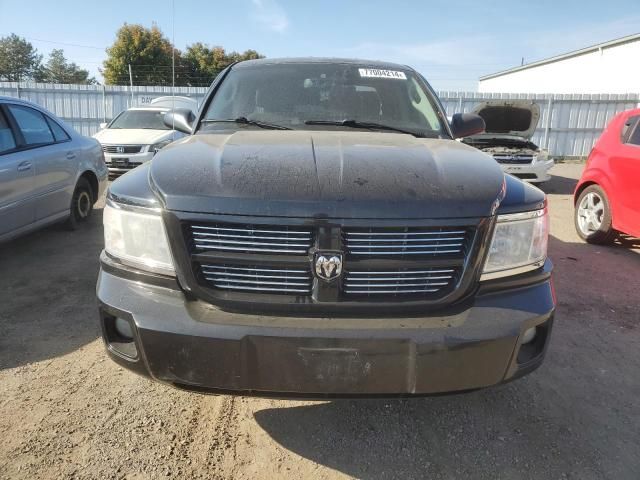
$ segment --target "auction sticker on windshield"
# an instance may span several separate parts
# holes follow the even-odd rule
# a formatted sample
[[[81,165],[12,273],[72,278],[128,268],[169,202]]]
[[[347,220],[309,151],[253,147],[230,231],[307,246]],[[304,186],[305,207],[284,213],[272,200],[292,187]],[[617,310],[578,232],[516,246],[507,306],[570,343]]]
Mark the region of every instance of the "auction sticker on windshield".
[[[361,77],[366,78],[385,78],[406,80],[406,76],[404,72],[400,71],[396,71],[379,69],[375,69],[359,68],[359,73]]]

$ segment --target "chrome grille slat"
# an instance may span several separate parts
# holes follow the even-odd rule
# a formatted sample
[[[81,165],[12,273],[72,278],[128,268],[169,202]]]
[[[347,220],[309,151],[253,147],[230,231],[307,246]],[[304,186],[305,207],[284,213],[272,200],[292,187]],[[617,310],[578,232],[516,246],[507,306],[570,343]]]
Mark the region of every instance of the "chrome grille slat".
[[[358,238],[350,238],[349,241],[352,242],[383,242],[387,243],[398,242],[414,242],[437,241],[448,241],[463,240],[465,239],[464,235],[459,237],[453,237],[439,238],[432,240],[425,238],[404,238],[400,239],[392,238],[386,238],[380,239],[372,238],[368,239]]]
[[[377,244],[373,245],[367,245],[367,248],[373,249],[396,248],[425,248],[448,247],[456,247],[461,246],[464,242],[459,242],[455,243],[447,243],[434,245],[430,244],[421,244],[417,245],[413,244],[407,245],[393,245],[385,244],[381,245]],[[358,245],[352,248],[362,248]]]
[[[404,290],[400,291],[396,290],[376,290],[375,292],[370,290],[351,290],[347,293],[354,294],[373,294],[371,293],[380,294],[399,294],[422,293],[434,293],[439,291],[441,289],[418,289],[414,290]]]
[[[249,284],[257,286],[262,285],[277,285],[288,286],[286,285],[295,286],[306,286],[309,284],[302,282],[292,282],[284,281],[280,282],[276,281],[249,280],[243,280],[235,279],[231,280],[224,278],[219,278],[209,277],[205,275],[205,278],[208,280],[217,281],[225,283],[242,284]]]
[[[423,255],[440,253],[445,254],[460,253],[460,249],[453,250],[438,250],[406,251],[398,250],[400,251],[378,251],[374,252],[366,251],[351,251],[350,253],[354,255]]]
[[[294,289],[290,288],[286,289],[276,288],[258,287],[240,286],[226,285],[223,287],[219,287],[222,288],[236,290],[245,290],[265,292],[270,292],[293,293],[302,293],[309,294],[309,289]]]
[[[449,287],[453,287],[456,279],[456,270],[435,267],[431,269],[409,270],[346,271],[343,286],[345,294],[374,296],[381,295],[430,294],[441,293]]]
[[[304,247],[307,245],[304,243],[301,244],[297,243],[285,243],[263,242],[241,241],[230,240],[200,239],[199,238],[198,242],[207,242],[212,244],[216,244],[247,245],[261,245],[271,247],[273,246],[278,247],[283,246],[290,247]]]
[[[360,287],[367,286],[370,288],[397,287],[395,288],[404,287],[410,287],[433,286],[443,286],[448,285],[448,282],[431,282],[409,283],[381,283],[374,285],[365,285],[358,283],[355,284],[350,282],[346,282],[345,285],[348,287]]]
[[[301,253],[301,250],[297,249],[294,250],[290,249],[266,249],[262,248],[258,249],[251,249],[239,247],[213,247],[196,243],[195,245],[197,248],[205,250],[206,249],[226,250],[233,251],[243,251],[251,253]]]
[[[388,228],[356,228],[343,230],[343,239],[348,254],[363,256],[406,256],[427,255],[431,256],[444,255],[464,255],[469,235],[469,229],[458,227],[390,227]]]
[[[205,251],[221,251],[255,253],[290,254],[306,255],[311,246],[312,240],[312,232],[311,228],[304,230],[300,227],[295,227],[290,230],[286,227],[278,226],[219,224],[204,225],[200,224],[191,224],[189,230],[196,250]]]
[[[371,236],[375,237],[384,236],[404,236],[427,235],[455,235],[464,234],[466,233],[465,229],[460,231],[448,231],[426,232],[353,232],[349,231],[345,234],[350,237],[353,236]]]
[[[234,239],[243,238],[252,238],[268,240],[309,240],[311,236],[307,237],[296,237],[294,238],[286,236],[281,236],[273,237],[275,236],[270,236],[252,235],[254,236],[238,235],[221,234],[213,233],[202,233],[198,232],[198,236],[205,237],[215,237],[215,239],[220,239],[223,241],[227,238],[236,238]]]
[[[306,270],[294,270],[286,269],[288,270],[265,268],[259,268],[235,267],[223,266],[207,265],[203,265],[203,268],[212,269],[216,269],[238,271],[245,271],[249,269],[254,272],[258,272],[291,273],[306,273]]]
[[[247,229],[220,227],[209,227],[205,226],[193,225],[192,228],[195,229],[213,230],[228,231],[246,232],[255,233],[268,233],[291,234],[304,234],[309,237],[311,236],[311,231],[289,231],[267,230],[251,229]]]
[[[438,273],[452,273],[455,271],[452,269],[437,269],[437,270],[401,271],[396,272],[392,272],[399,275],[406,274],[415,274]],[[388,275],[390,272],[388,271],[354,271],[349,274],[356,275]]]
[[[450,279],[452,276],[433,276],[407,277],[401,276],[391,277],[387,276],[385,277],[381,277],[377,276],[374,280],[383,281],[392,281],[415,280],[424,280],[422,279],[435,280]],[[353,282],[367,282],[370,280],[367,278],[361,278],[355,277],[350,280]]]
[[[310,270],[272,268],[263,265],[251,266],[219,264],[221,265],[201,264],[200,269],[203,278],[215,288],[223,290],[230,290],[272,293],[301,293],[310,294],[312,279]]]
[[[214,272],[208,271],[203,269],[203,272],[207,278],[218,279],[230,277],[237,277],[239,280],[245,278],[279,279],[294,280],[307,280],[307,277],[303,276],[272,275],[256,274],[240,274],[236,273]]]

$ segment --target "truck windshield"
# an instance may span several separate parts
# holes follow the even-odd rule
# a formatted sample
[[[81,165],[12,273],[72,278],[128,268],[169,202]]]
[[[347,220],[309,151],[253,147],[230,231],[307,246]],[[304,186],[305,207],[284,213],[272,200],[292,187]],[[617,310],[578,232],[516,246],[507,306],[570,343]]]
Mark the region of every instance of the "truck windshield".
[[[273,64],[239,67],[231,70],[217,91],[204,116],[201,128],[208,132],[214,129],[227,129],[234,124],[228,120],[243,119],[294,129],[357,129],[406,132],[421,137],[446,136],[434,99],[414,72],[410,70],[389,70],[350,64],[328,63],[297,63],[293,64]]]
[[[143,129],[166,130],[171,130],[163,122],[163,117],[166,112],[164,111],[150,110],[127,110],[122,113],[112,121],[108,128],[113,129]]]

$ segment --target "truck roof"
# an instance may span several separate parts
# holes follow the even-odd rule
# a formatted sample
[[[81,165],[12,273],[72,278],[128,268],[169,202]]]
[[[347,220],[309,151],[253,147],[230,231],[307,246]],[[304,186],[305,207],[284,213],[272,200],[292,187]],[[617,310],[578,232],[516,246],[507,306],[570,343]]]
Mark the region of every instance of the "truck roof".
[[[317,57],[291,57],[289,58],[268,58],[242,61],[235,65],[234,68],[259,66],[259,65],[280,64],[324,63],[327,64],[348,64],[373,67],[383,69],[392,69],[413,70],[410,66],[389,62],[371,60],[347,58]]]

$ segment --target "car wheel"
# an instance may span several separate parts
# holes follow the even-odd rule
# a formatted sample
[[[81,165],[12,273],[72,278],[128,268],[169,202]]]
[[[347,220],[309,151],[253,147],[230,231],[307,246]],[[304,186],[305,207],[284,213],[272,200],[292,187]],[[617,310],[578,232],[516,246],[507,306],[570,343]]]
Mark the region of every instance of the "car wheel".
[[[612,228],[612,221],[611,212],[608,200],[603,190],[597,185],[590,185],[582,191],[576,203],[574,217],[575,225],[578,235],[584,240],[589,243],[596,244],[603,244],[612,243],[618,233]]]
[[[93,209],[93,193],[89,182],[84,178],[80,178],[73,193],[70,209],[70,214],[66,224],[70,229],[74,230],[78,228],[80,224],[86,222],[89,218]]]

